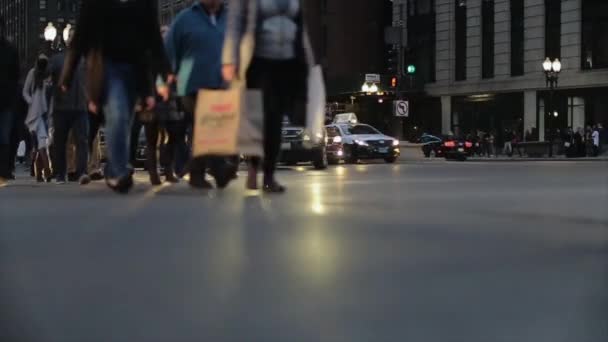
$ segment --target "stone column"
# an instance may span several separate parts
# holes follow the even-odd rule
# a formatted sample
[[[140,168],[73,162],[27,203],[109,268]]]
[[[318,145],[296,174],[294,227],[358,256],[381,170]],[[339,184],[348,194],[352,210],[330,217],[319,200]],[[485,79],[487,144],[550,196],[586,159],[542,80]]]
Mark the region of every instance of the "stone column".
[[[451,97],[449,96],[442,96],[441,98],[442,112],[442,133],[444,134],[448,134],[451,130],[451,124],[452,126],[451,117]]]
[[[524,119],[524,137],[527,130],[532,131],[532,127],[536,127],[537,121],[537,95],[536,91],[525,91],[524,94],[524,111],[523,115]]]

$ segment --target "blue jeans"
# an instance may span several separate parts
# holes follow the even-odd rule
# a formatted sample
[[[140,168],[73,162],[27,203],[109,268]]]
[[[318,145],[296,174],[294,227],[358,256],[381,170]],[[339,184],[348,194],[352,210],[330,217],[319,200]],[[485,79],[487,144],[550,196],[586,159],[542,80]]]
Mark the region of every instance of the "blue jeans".
[[[69,133],[71,128],[74,135],[76,146],[76,172],[78,177],[87,174],[87,168],[89,147],[88,146],[89,126],[88,113],[85,111],[56,111],[53,116],[55,128],[54,137],[54,141],[56,164],[55,169],[58,180],[65,180],[66,176],[66,150]]]
[[[10,153],[10,143],[12,130],[13,126],[14,114],[9,110],[0,110],[0,177],[5,178],[9,178],[12,170],[11,160]]]
[[[105,133],[108,158],[105,173],[106,178],[121,178],[129,175],[130,171],[129,160],[131,127],[134,119],[134,109],[136,98],[136,84],[134,68],[132,65],[107,62],[105,64],[105,86],[102,104],[102,109],[105,116]]]

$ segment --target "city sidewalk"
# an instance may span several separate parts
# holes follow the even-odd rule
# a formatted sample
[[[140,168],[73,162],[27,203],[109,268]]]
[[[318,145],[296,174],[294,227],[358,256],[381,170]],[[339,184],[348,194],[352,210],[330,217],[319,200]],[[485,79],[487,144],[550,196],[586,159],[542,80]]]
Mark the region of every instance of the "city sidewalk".
[[[467,161],[476,162],[519,162],[542,161],[559,161],[582,162],[608,162],[608,152],[604,152],[603,154],[597,157],[572,158],[568,158],[564,155],[558,155],[550,158],[546,157],[536,158],[538,157],[525,157],[527,156],[520,157],[517,155],[510,157],[503,155],[498,155],[500,156],[490,158],[486,157],[471,157],[467,158]],[[401,160],[446,160],[443,158],[425,158],[421,149],[422,144],[419,144],[402,141],[400,142],[401,156]]]
[[[485,162],[491,161],[500,162],[518,162],[541,161],[559,161],[582,162],[608,162],[608,156],[605,155],[596,157],[572,158],[568,158],[562,155],[558,156],[550,157],[523,157],[515,156],[511,157],[505,156],[500,156],[488,158],[489,157],[469,157],[466,161]]]

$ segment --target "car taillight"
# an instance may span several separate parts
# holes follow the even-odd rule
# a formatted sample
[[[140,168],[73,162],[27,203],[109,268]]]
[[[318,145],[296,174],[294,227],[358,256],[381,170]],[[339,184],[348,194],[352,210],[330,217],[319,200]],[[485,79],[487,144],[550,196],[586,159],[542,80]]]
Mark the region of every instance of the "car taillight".
[[[465,142],[465,147],[467,148],[471,148],[473,146],[472,142]]]
[[[454,141],[446,141],[445,143],[444,141],[444,146],[447,147],[455,147],[456,145]]]

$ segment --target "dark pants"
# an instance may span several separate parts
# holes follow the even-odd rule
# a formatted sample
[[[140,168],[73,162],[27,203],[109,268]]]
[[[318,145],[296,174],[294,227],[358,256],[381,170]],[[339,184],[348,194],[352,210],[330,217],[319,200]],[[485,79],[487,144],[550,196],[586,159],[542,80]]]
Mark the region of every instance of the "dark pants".
[[[254,58],[247,72],[247,88],[252,89],[261,89],[263,93],[264,115],[264,161],[263,165],[265,184],[273,181],[278,157],[282,140],[282,126],[284,116],[288,116],[293,124],[304,125],[305,117],[302,113],[305,109],[307,68],[295,60],[281,61]],[[259,158],[251,158],[250,162],[256,169],[260,162]]]
[[[167,121],[161,124],[167,135],[167,140],[166,144],[163,144],[161,150],[161,165],[164,169],[166,174],[173,173],[177,168],[177,155],[188,149],[187,148],[185,140],[186,128],[184,121]]]
[[[55,111],[54,116],[55,133],[54,142],[55,154],[54,167],[58,180],[65,180],[67,167],[66,156],[67,143],[70,130],[72,130],[74,135],[76,147],[76,173],[78,177],[87,174],[87,167],[89,151],[89,122],[87,112],[83,111]]]
[[[154,121],[148,122],[143,122],[136,118],[133,123],[131,130],[130,155],[131,164],[135,163],[137,150],[139,143],[139,138],[142,128],[145,128],[146,144],[146,161],[145,166],[148,172],[157,172],[157,155],[156,150],[159,132],[158,122]]]
[[[97,135],[102,124],[102,114],[96,114],[89,112],[88,113],[89,129],[89,133],[88,146],[89,154],[92,154],[93,150],[93,146],[95,138]]]
[[[0,177],[7,179],[10,178],[11,173],[12,169],[10,154],[10,145],[13,123],[14,115],[12,111],[8,110],[0,110]]]

